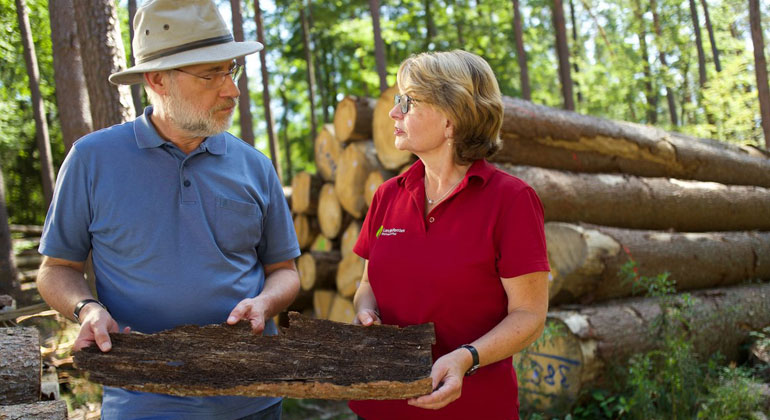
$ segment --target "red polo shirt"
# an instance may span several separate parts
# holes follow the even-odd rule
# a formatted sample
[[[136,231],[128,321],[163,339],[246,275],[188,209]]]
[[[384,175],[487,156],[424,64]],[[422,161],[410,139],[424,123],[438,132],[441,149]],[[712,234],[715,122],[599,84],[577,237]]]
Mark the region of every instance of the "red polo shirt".
[[[425,217],[424,165],[419,160],[402,175],[387,181],[377,190],[354,249],[357,254],[369,261],[368,275],[384,324],[404,326],[430,322],[435,324],[437,342],[433,349],[434,360],[464,344],[472,342],[492,329],[507,315],[507,297],[500,278],[510,278],[537,271],[550,271],[547,259],[542,204],[533,189],[521,180],[503,172],[483,160],[474,162],[457,188]],[[367,420],[443,419],[518,419],[517,381],[509,358],[481,368],[475,375],[464,378],[461,397],[440,410],[427,410],[407,405],[405,400],[387,401],[350,401],[351,409]]]

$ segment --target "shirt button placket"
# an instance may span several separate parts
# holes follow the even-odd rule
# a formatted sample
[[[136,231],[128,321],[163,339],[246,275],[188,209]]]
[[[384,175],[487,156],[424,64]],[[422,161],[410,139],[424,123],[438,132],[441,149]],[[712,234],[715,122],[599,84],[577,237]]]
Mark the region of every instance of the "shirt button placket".
[[[432,215],[429,219],[429,223],[433,223],[435,220],[435,219]]]

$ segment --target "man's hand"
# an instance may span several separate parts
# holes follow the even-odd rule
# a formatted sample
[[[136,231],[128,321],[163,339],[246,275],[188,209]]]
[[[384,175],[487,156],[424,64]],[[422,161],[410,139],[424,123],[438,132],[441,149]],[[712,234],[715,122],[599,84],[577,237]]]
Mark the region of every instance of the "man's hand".
[[[82,324],[78,336],[75,341],[73,347],[73,351],[76,351],[96,343],[99,348],[102,352],[107,352],[111,350],[112,346],[109,334],[119,332],[119,327],[117,323],[105,309],[98,305],[94,304],[84,306],[81,314]],[[129,333],[131,328],[125,327],[122,333]]]
[[[438,409],[442,408],[460,397],[465,373],[472,365],[472,359],[469,352],[464,349],[458,349],[439,358],[433,365],[431,372],[431,376],[433,383],[433,393],[408,400],[408,404],[414,406],[426,409]]]
[[[234,325],[243,320],[249,321],[254,334],[261,334],[263,331],[268,317],[267,315],[269,306],[263,297],[257,295],[257,297],[245,299],[237,304],[228,317],[227,324]]]

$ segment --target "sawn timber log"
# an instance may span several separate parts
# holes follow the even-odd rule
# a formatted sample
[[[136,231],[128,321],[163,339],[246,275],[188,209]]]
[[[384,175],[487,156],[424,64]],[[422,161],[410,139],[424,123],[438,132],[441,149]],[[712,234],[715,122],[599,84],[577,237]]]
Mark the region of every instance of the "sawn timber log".
[[[42,366],[41,362],[39,334],[35,328],[23,327],[14,327],[10,328],[0,328],[0,379],[0,405],[12,405],[38,402],[40,398]]]
[[[533,344],[526,352],[515,356],[519,380],[521,397],[536,406],[555,408],[569,407],[583,390],[593,385],[599,385],[609,377],[610,367],[626,367],[632,355],[660,348],[662,342],[660,329],[662,325],[672,325],[673,319],[669,316],[666,322],[660,322],[662,307],[658,298],[633,298],[589,306],[577,306],[549,311],[548,320],[558,332]],[[697,355],[706,356],[719,352],[730,360],[737,360],[741,346],[750,336],[750,331],[759,331],[770,324],[770,284],[748,284],[690,293],[690,302],[679,294],[674,304],[684,318],[682,326]]]
[[[498,164],[500,169],[523,180],[533,187],[543,203],[546,221],[581,222],[607,226],[641,229],[672,229],[685,232],[744,230],[770,230],[770,189],[756,186],[724,185],[711,182],[688,181],[666,178],[646,178],[623,174],[585,174],[534,167]]]
[[[51,401],[40,401],[33,403],[29,403],[13,405],[0,405],[0,419],[5,420],[68,420],[68,413],[66,401],[62,400],[53,400]]]
[[[431,346],[435,341],[433,325],[429,323],[402,328],[382,325],[364,327],[308,318],[296,313],[289,313],[290,326],[276,336],[255,336],[245,322],[237,325],[184,326],[155,334],[111,334],[114,349],[104,354],[93,345],[73,354],[76,366],[88,372],[91,381],[138,391],[193,396],[224,395],[259,396],[283,396],[296,398],[345,399],[398,399],[427,394],[432,391],[431,370]]]
[[[754,148],[737,146],[708,139],[701,139],[637,124],[594,117],[534,104],[528,101],[504,97],[504,117],[501,133],[504,148],[492,159],[501,162],[586,172],[616,172],[651,177],[665,177],[717,182],[725,184],[750,185],[770,187],[770,157],[767,153]]]
[[[651,277],[667,271],[679,291],[734,285],[746,280],[770,280],[770,231],[681,233],[613,228],[593,225],[547,222],[545,228],[551,267],[552,280],[549,285],[550,302],[554,304],[571,303],[583,303],[644,294],[637,284],[618,275],[622,267],[632,260],[637,264],[637,275]]]

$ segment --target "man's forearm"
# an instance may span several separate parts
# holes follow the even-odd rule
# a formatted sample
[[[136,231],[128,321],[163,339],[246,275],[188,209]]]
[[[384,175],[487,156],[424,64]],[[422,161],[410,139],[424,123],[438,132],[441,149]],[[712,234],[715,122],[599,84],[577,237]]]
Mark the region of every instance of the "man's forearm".
[[[83,272],[78,269],[82,267],[82,263],[52,264],[52,260],[46,257],[43,262],[39,270],[37,277],[37,287],[40,294],[49,305],[69,319],[74,320],[73,315],[73,311],[76,304],[83,299],[94,298],[84,277]]]
[[[265,285],[259,296],[265,299],[268,303],[267,317],[272,317],[284,310],[293,302],[299,292],[300,284],[299,277],[296,269],[285,268],[281,268],[270,273],[265,280]]]

